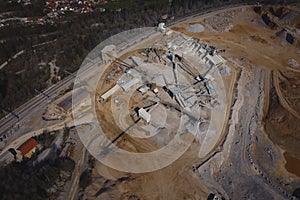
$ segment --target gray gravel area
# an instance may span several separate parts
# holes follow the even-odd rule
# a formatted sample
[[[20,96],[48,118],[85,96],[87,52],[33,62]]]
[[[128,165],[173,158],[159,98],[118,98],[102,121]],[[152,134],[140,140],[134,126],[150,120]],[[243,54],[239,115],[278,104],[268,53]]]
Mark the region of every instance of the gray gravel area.
[[[190,32],[197,33],[203,32],[205,28],[204,27],[203,25],[199,24],[194,24],[189,26],[185,29]]]

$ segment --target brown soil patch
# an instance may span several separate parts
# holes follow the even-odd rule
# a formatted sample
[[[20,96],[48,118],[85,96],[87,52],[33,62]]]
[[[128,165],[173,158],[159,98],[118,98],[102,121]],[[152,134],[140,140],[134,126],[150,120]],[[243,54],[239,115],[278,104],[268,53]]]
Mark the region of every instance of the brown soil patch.
[[[285,166],[288,171],[294,174],[295,174],[300,177],[300,159],[298,159],[292,156],[288,153],[284,153],[284,156],[287,162]]]

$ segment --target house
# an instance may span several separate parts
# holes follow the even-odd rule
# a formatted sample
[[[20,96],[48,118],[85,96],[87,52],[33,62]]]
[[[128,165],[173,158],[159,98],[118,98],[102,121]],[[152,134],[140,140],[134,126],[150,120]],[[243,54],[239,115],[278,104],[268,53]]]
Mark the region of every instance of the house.
[[[35,153],[37,148],[39,144],[34,138],[31,138],[21,145],[18,149],[21,153],[23,157],[27,158],[31,158],[34,153]]]

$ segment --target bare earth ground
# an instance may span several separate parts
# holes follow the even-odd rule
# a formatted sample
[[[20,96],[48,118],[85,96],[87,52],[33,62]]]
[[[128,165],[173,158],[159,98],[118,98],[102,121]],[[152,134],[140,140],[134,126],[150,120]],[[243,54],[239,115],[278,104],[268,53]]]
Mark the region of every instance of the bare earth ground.
[[[237,60],[240,65],[249,70],[253,67],[262,67],[275,72],[274,74],[274,86],[276,82],[277,71],[282,72],[285,79],[282,78],[279,80],[281,84],[285,83],[284,88],[280,87],[283,97],[289,101],[288,106],[283,107],[277,98],[278,92],[274,93],[275,88],[271,85],[269,86],[271,91],[270,102],[270,106],[266,115],[266,127],[268,136],[284,150],[288,152],[296,158],[300,159],[299,150],[300,138],[299,131],[299,108],[300,110],[299,82],[300,70],[296,68],[291,68],[288,64],[288,59],[294,59],[299,63],[300,50],[293,45],[288,44],[284,38],[280,38],[275,36],[277,30],[273,30],[266,26],[259,15],[255,13],[252,9],[241,9],[226,15],[235,16],[230,18],[234,25],[228,32],[221,31],[216,33],[212,33],[208,30],[211,26],[207,26],[206,31],[196,34],[187,32],[184,28],[189,22],[173,29],[181,31],[188,35],[191,35],[225,50],[224,56],[230,60],[233,59]],[[276,117],[281,119],[275,123]],[[205,24],[205,19],[199,22]],[[253,73],[252,76],[258,76]],[[294,111],[295,114],[290,114]]]

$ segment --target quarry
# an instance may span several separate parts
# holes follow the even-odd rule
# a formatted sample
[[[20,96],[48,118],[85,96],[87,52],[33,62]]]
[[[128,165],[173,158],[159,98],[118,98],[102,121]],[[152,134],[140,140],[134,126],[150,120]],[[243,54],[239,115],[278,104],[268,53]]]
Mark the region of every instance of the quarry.
[[[20,137],[6,139],[0,153],[2,165],[13,162],[13,149],[17,149],[27,141],[45,134],[45,126],[51,131],[56,131],[62,141],[63,132],[69,128],[70,132],[63,140],[66,145],[63,149],[60,157],[74,156],[77,162],[73,170],[79,173],[67,174],[71,179],[66,194],[60,199],[73,199],[79,190],[77,186],[82,178],[79,174],[83,171],[90,176],[90,181],[80,193],[82,199],[254,199],[299,199],[300,179],[299,124],[300,120],[299,81],[300,75],[299,4],[283,6],[264,6],[258,3],[254,5],[239,5],[218,10],[189,16],[174,22],[162,21],[154,27],[144,27],[131,29],[112,36],[97,45],[86,57],[77,73],[70,73],[66,82],[40,93],[50,102],[36,98],[35,101],[42,105],[46,105],[42,112],[35,106],[33,120],[26,116],[25,120],[18,122],[19,126],[28,131]],[[67,89],[63,86],[74,81],[73,87]],[[40,128],[36,130],[31,129],[30,125]]]
[[[236,199],[242,198],[251,199],[269,198],[274,199],[296,199],[292,192],[299,186],[299,177],[286,167],[284,142],[280,142],[278,148],[276,139],[280,134],[272,134],[274,120],[284,121],[290,119],[284,113],[281,118],[270,117],[276,90],[279,97],[279,103],[290,111],[292,116],[297,118],[297,97],[289,98],[284,90],[290,88],[283,84],[294,84],[290,86],[296,93],[297,83],[291,83],[287,73],[294,78],[298,74],[299,50],[296,43],[292,45],[283,38],[273,36],[277,31],[268,27],[253,7],[240,7],[197,18],[169,27],[163,23],[154,28],[145,28],[130,30],[119,34],[99,45],[89,54],[82,66],[97,66],[97,76],[86,83],[91,91],[91,109],[84,118],[93,121],[93,129],[78,133],[90,153],[98,160],[93,174],[95,183],[87,188],[86,196],[92,195],[101,182],[105,188],[110,188],[108,192],[97,193],[99,198],[115,197],[122,193],[125,200],[130,197],[150,199],[158,197],[175,199],[178,197],[194,199],[202,199],[207,197],[204,193],[211,193],[215,198]],[[289,147],[288,156],[297,154],[296,147]],[[290,133],[289,138],[299,137]],[[278,30],[284,25],[278,22]],[[103,65],[95,64],[102,60]],[[111,181],[104,183],[105,178]],[[285,48],[290,48],[287,54]],[[78,124],[83,119],[78,118]],[[201,185],[201,180],[207,184]],[[112,185],[118,185],[119,190]]]

